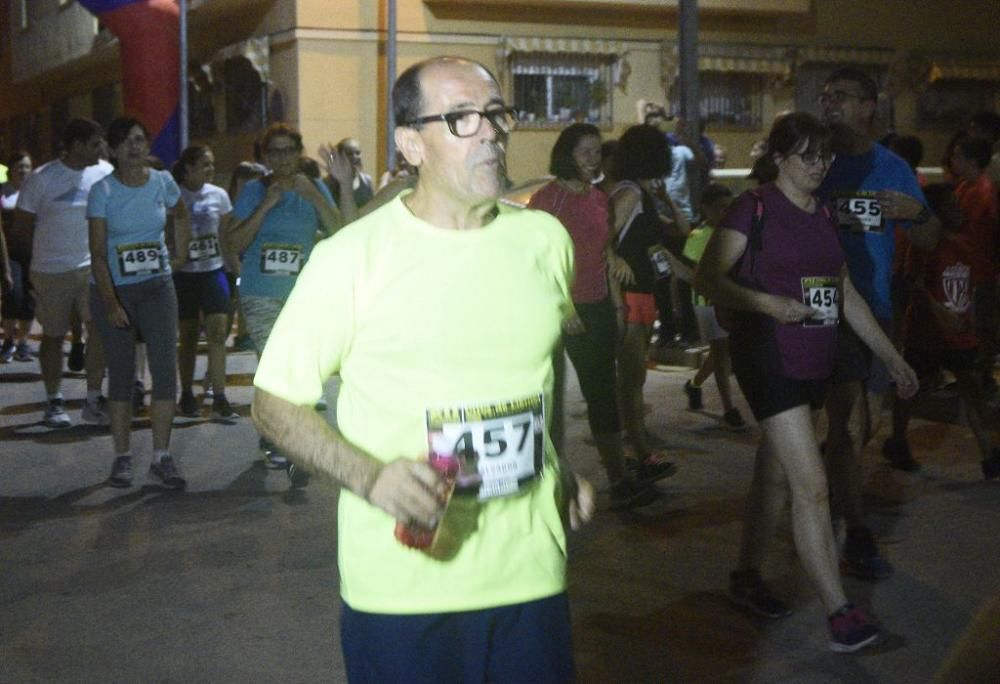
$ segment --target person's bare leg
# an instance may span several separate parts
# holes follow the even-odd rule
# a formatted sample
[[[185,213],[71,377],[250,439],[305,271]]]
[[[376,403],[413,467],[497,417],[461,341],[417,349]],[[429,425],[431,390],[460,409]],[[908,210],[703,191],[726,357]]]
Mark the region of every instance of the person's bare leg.
[[[60,391],[63,368],[63,337],[53,337],[43,335],[39,350],[39,361],[45,390],[48,396],[52,396]]]
[[[186,319],[178,321],[178,341],[177,360],[180,383],[182,392],[190,392],[192,388],[194,371],[196,360],[199,323],[198,319]]]
[[[829,500],[827,480],[813,429],[812,418],[808,406],[804,405],[783,412],[760,422],[764,447],[776,455],[788,480],[792,501],[793,536],[800,561],[817,588],[828,613],[833,613],[847,603],[841,579],[829,511]]]
[[[85,355],[85,368],[87,389],[100,392],[106,368],[103,341],[98,332],[96,325],[89,320],[86,324],[87,336],[87,345]]]
[[[710,348],[709,352],[703,359],[699,368],[691,382],[694,387],[699,387],[714,373],[716,368],[715,363],[715,357],[714,348]]]
[[[715,374],[715,379],[725,413],[734,408],[731,378],[731,361],[729,353],[729,343],[727,337],[719,340],[715,340],[710,343],[711,355],[714,360]]]
[[[165,400],[153,399],[150,403],[150,410],[153,445],[154,451],[165,451],[169,449],[175,406],[175,401],[171,399]]]
[[[216,397],[225,393],[226,375],[226,349],[225,345],[228,334],[226,313],[212,314],[205,317],[205,323],[208,363],[206,372]]]

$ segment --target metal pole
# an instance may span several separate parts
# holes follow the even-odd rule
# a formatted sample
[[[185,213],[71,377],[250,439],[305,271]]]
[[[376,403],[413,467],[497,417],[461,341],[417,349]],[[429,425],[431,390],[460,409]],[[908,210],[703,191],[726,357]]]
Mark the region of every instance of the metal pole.
[[[387,142],[386,149],[386,168],[390,171],[395,170],[396,151],[395,150],[392,90],[396,77],[396,58],[397,54],[396,31],[396,0],[387,0],[387,28],[386,51],[386,62],[387,72],[386,77],[387,91],[386,96],[387,108],[385,133]]]
[[[700,116],[697,43],[698,31],[698,19],[697,0],[679,0],[679,35],[678,39],[680,68],[679,77],[681,96],[680,108],[681,116],[691,135],[693,144],[698,144]],[[693,208],[697,206],[697,199],[700,195],[700,179],[697,174],[688,173],[688,179]]]
[[[188,51],[187,18],[187,0],[179,0],[179,77],[180,81],[179,102],[179,146],[178,155],[189,145],[189,110],[187,77]]]

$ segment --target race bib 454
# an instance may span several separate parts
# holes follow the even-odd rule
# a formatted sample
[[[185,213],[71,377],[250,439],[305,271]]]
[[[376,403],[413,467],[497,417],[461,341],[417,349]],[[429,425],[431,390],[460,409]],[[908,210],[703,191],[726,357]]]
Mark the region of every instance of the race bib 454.
[[[837,325],[839,318],[839,279],[835,277],[821,276],[819,277],[803,277],[801,281],[803,302],[814,309],[817,313],[803,321],[803,326],[824,326]]]

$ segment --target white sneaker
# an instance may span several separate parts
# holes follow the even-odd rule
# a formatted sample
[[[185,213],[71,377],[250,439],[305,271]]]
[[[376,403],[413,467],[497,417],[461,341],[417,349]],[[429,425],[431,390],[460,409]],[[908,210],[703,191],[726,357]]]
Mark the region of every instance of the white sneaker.
[[[99,396],[95,402],[86,401],[81,413],[81,418],[83,421],[101,426],[110,426],[110,415],[108,409],[106,397]]]
[[[43,422],[47,427],[56,428],[68,428],[72,426],[72,422],[65,410],[63,399],[59,398],[49,400],[45,412]]]

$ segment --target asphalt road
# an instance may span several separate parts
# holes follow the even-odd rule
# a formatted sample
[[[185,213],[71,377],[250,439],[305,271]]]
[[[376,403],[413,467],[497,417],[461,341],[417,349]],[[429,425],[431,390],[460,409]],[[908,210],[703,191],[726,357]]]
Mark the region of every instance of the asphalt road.
[[[254,357],[244,352],[229,359],[229,397],[243,417],[231,425],[202,417],[176,419],[173,449],[190,484],[184,494],[165,490],[144,476],[151,450],[148,420],[136,423],[136,486],[122,491],[104,486],[112,462],[108,430],[82,425],[56,432],[42,426],[43,395],[37,362],[0,365],[0,682],[344,682],[339,646],[336,553],[336,490],[318,483],[294,492],[283,473],[266,469],[248,416]],[[663,500],[633,513],[610,513],[603,491],[595,522],[571,538],[569,579],[578,675],[581,682],[928,682],[979,605],[1000,588],[1000,483],[982,483],[971,435],[962,427],[916,419],[910,437],[923,470],[909,475],[889,469],[878,455],[879,436],[866,459],[866,493],[871,525],[898,570],[893,578],[876,583],[846,579],[847,594],[879,615],[887,634],[878,646],[852,657],[828,651],[823,610],[796,559],[787,523],[775,541],[765,575],[794,609],[792,617],[762,622],[730,607],[724,594],[737,551],[743,504],[758,432],[735,434],[721,427],[721,411],[712,387],[705,388],[706,411],[687,412],[680,388],[690,371],[669,367],[649,373],[650,428],[666,439],[679,474],[661,483]],[[572,377],[567,408],[567,458],[602,490],[606,485],[593,448],[587,445],[583,403]],[[77,421],[84,388],[82,376],[66,375],[64,391]],[[941,415],[955,402],[939,397]],[[332,415],[335,385],[329,387]]]

